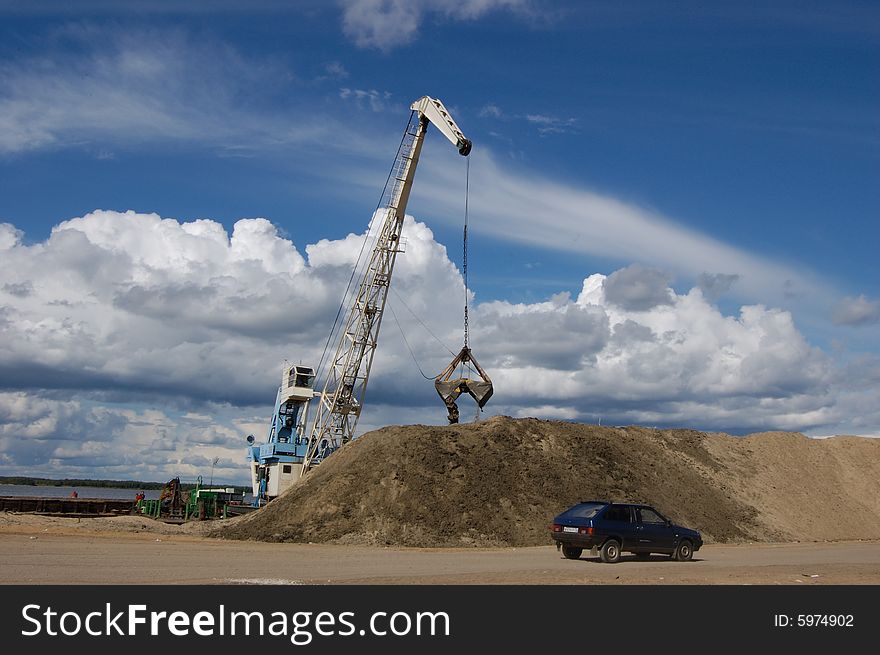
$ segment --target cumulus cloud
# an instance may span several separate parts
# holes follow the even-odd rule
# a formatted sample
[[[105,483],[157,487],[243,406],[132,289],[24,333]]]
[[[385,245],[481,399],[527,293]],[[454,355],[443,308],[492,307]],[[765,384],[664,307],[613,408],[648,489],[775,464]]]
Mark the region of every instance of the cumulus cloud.
[[[0,437],[5,455],[0,471],[53,470],[79,474],[90,468],[108,477],[127,464],[140,475],[196,474],[201,463],[220,456],[234,479],[245,480],[239,445],[248,432],[262,438],[284,357],[316,365],[357,255],[371,240],[373,232],[298,247],[265,219],[241,219],[228,231],[210,219],[187,222],[132,212],[97,211],[58,224],[46,240],[29,245],[11,225],[0,265],[0,319],[5,329],[0,348]],[[842,375],[827,355],[804,340],[789,312],[760,305],[744,305],[736,316],[724,315],[697,286],[683,294],[668,287],[669,276],[662,271],[634,265],[611,273],[588,275],[577,298],[563,292],[535,304],[471,300],[471,346],[497,387],[488,412],[616,423],[644,423],[720,429],[856,429],[846,417],[858,399],[877,392],[880,381],[869,379],[870,363]],[[405,218],[406,252],[400,256],[384,320],[361,428],[400,422],[443,423],[445,414],[431,384],[417,372],[412,356],[429,375],[439,373],[461,346],[464,288],[460,273],[427,225]],[[858,429],[876,430],[867,418]]]
[[[426,15],[432,14],[456,21],[475,20],[494,10],[503,9],[524,10],[528,4],[527,0],[343,0],[343,30],[359,47],[379,49],[386,52],[411,42],[416,38],[418,30]]]
[[[880,322],[880,300],[870,300],[863,294],[856,297],[847,297],[842,299],[834,309],[833,318],[834,323],[838,325],[845,325],[856,326],[874,324]]]
[[[659,305],[671,304],[672,290],[668,287],[671,277],[666,273],[657,269],[651,269],[635,264],[614,272],[603,281],[605,299],[609,302],[627,310],[636,311],[643,311],[651,309]]]
[[[609,336],[608,315],[597,306],[586,306],[571,302],[569,294],[558,294],[547,302],[530,304],[512,304],[501,301],[482,304],[478,307],[479,340],[483,347],[481,352],[488,354],[496,368],[517,368],[536,367],[541,369],[578,371],[595,361],[597,355],[606,346]]]
[[[727,274],[719,273],[711,274],[707,272],[703,272],[697,278],[697,284],[702,291],[704,296],[711,300],[716,300],[729,291],[740,277],[738,274]]]
[[[0,223],[0,251],[4,250],[8,250],[20,243],[23,233],[12,225],[8,223]]]
[[[349,277],[350,265],[365,237],[352,235],[338,243],[322,242],[308,248],[310,262],[265,219],[240,219],[229,235],[220,224],[206,219],[184,223],[150,214],[98,211],[57,225],[46,242],[9,248],[0,265],[4,294],[1,307],[12,328],[0,346],[0,365],[4,386],[41,386],[163,392],[240,404],[261,402],[272,386],[280,348],[317,362],[319,345]],[[428,278],[419,269],[443,252],[428,230],[409,221],[409,251],[396,271],[401,290],[407,289],[407,276],[423,281]],[[438,286],[445,282],[432,270]]]
[[[698,288],[681,295],[670,292],[669,303],[655,304],[648,309],[628,309],[607,299],[605,275],[595,274],[587,278],[578,297],[565,303],[542,304],[539,313],[544,315],[546,325],[552,326],[551,314],[571,311],[572,305],[604,314],[604,320],[593,324],[594,333],[583,332],[578,335],[582,341],[603,345],[574,370],[548,370],[535,362],[530,365],[504,367],[500,372],[501,383],[525,402],[568,400],[580,408],[582,417],[597,412],[635,418],[650,409],[661,415],[671,404],[689,402],[709,408],[722,401],[737,401],[757,412],[763,398],[783,399],[810,392],[820,407],[825,404],[824,389],[829,373],[829,361],[821,351],[809,345],[797,330],[789,313],[760,306],[744,306],[737,317],[725,316],[705,300]],[[688,422],[703,424],[715,422],[710,412],[703,416],[695,412]],[[764,413],[758,420],[744,412],[736,420],[745,424],[771,419]],[[548,330],[535,336],[535,341],[559,339],[559,332]]]

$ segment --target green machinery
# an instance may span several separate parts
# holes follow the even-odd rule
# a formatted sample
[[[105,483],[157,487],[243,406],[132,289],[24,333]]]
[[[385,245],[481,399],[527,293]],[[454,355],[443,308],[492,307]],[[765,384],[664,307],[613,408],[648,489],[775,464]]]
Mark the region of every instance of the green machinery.
[[[200,475],[195,487],[187,492],[182,489],[179,478],[174,478],[165,485],[159,499],[142,499],[137,502],[135,509],[137,514],[168,522],[184,522],[190,520],[200,520],[223,519],[243,512],[237,511],[244,506],[243,493],[236,493],[234,488],[203,488]]]

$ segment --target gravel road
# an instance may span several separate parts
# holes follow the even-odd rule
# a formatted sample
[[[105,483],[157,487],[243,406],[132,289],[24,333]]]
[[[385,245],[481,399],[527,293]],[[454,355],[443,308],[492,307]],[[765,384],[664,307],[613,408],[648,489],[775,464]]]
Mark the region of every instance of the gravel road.
[[[678,563],[660,555],[643,562],[627,556],[617,565],[607,565],[587,556],[577,561],[564,560],[552,545],[525,548],[457,549],[391,548],[317,544],[265,543],[211,539],[198,534],[171,534],[165,525],[161,531],[144,530],[138,518],[97,524],[84,520],[24,517],[20,520],[0,520],[0,583],[7,584],[420,584],[775,584],[798,585],[835,584],[880,584],[880,541],[867,541],[766,544],[708,545],[696,553],[693,562]]]

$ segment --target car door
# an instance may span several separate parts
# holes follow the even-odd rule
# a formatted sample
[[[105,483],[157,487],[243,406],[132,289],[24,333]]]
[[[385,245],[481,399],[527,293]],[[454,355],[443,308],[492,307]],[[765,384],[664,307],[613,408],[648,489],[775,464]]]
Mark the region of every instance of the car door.
[[[612,536],[618,536],[622,539],[621,549],[627,550],[633,547],[636,543],[637,537],[635,519],[631,506],[627,505],[619,505],[615,504],[608,508],[603,516],[606,531]]]
[[[648,507],[636,507],[635,511],[637,520],[636,527],[638,549],[644,552],[671,552],[674,546],[674,532],[668,521],[652,508]]]
[[[624,506],[625,512],[623,518],[624,523],[623,530],[623,541],[622,549],[631,551],[637,549],[639,536],[637,518],[634,506]]]

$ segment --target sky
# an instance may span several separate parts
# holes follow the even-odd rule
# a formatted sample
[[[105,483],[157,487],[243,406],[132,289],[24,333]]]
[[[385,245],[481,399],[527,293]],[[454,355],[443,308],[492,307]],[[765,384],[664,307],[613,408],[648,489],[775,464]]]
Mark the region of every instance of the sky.
[[[535,0],[372,0],[171,3],[158,0],[0,3],[0,475],[160,480],[206,476],[229,483],[246,481],[245,437],[264,439],[284,361],[318,364],[406,124],[411,102],[424,95],[441,98],[474,146],[468,162],[432,127],[427,134],[404,227],[406,250],[398,260],[358,433],[390,424],[444,424],[447,414],[430,381],[463,345],[462,228],[468,198],[470,346],[495,383],[495,394],[480,416],[469,398],[459,402],[463,422],[497,415],[722,431],[735,434],[791,429],[817,438],[845,434],[880,437],[880,184],[880,8],[869,2],[570,3]]]

